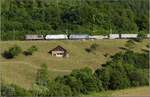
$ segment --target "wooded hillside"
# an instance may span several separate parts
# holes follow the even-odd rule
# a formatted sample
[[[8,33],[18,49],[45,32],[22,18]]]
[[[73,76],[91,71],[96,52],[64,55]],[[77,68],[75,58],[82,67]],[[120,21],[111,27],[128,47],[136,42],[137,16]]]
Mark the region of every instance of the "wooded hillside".
[[[77,33],[98,34],[121,33],[137,33],[141,31],[148,33],[149,24],[148,21],[149,0],[2,0],[1,3],[1,20],[2,26],[1,24],[2,37],[1,35],[2,40],[4,40],[23,39],[25,34],[57,34],[64,33],[68,32],[69,34],[72,33]]]

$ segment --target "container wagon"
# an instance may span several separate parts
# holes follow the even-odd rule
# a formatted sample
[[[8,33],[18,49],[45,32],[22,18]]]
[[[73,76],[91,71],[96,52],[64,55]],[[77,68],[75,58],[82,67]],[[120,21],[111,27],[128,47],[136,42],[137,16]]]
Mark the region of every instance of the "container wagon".
[[[42,35],[25,35],[25,40],[44,40],[44,36]]]

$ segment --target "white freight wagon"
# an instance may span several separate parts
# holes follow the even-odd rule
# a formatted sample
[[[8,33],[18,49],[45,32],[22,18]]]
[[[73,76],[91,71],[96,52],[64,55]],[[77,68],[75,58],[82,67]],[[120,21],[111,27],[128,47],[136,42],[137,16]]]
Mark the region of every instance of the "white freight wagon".
[[[56,35],[46,35],[45,39],[48,40],[63,40],[68,39],[68,36],[64,34],[60,34]]]
[[[137,38],[138,34],[121,34],[121,38],[124,39],[130,39]]]
[[[150,38],[150,34],[147,34],[147,38]]]
[[[120,37],[120,35],[118,34],[109,34],[109,39],[119,39]]]
[[[69,37],[69,39],[74,40],[84,40],[89,39],[89,35],[87,34],[71,34]]]
[[[89,36],[90,39],[98,39],[96,40],[101,39],[107,39],[109,37],[105,35],[95,35],[93,36]]]
[[[44,36],[42,35],[25,35],[25,39],[28,40],[43,40],[44,38]]]

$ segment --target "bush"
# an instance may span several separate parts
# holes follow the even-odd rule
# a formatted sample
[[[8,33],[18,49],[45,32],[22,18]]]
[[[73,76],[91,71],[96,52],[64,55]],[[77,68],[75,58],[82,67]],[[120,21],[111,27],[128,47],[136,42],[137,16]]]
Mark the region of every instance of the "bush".
[[[140,33],[139,31],[137,38],[137,42],[141,42],[145,37],[146,39],[146,33],[142,31]]]
[[[47,94],[48,90],[49,92],[48,87],[43,86],[35,84],[34,83],[31,90],[32,96],[36,96],[34,97],[39,96],[47,96]]]
[[[130,81],[127,76],[125,72],[124,73],[119,71],[120,70],[115,70],[111,73],[110,80],[109,84],[110,82],[109,87],[109,88],[114,90],[115,89],[121,89],[126,88],[130,86]]]
[[[129,51],[125,52],[120,52],[112,56],[111,55],[112,61],[110,62],[108,62],[104,65],[107,65],[107,63],[117,62],[120,61],[124,64],[131,64],[138,68],[149,68],[149,52],[141,53],[136,53],[132,51]]]
[[[56,80],[57,81],[69,86],[71,89],[73,93],[73,95],[77,95],[82,93],[85,94],[86,94],[93,91],[97,91],[101,89],[102,88],[97,87],[100,86],[101,86],[100,80],[99,82],[98,82],[95,77],[94,77],[91,69],[87,67],[82,69],[77,70],[73,70],[70,75],[67,75],[63,77],[57,77]]]
[[[13,97],[18,96],[31,96],[31,93],[28,91],[20,87],[13,84],[7,85],[1,84],[1,95],[5,97],[11,97],[15,96]]]
[[[47,96],[72,96],[72,92],[70,87],[61,83],[53,81],[51,82],[49,82],[47,86],[49,91],[47,92]]]
[[[140,69],[136,69],[132,71],[129,73],[129,78],[131,82],[131,86],[139,86],[148,85],[149,83],[149,78],[148,73],[144,72],[145,71]]]
[[[19,46],[15,45],[14,47],[9,48],[9,50],[8,51],[4,51],[3,55],[2,53],[3,57],[5,57],[6,59],[10,59],[13,58],[19,54],[20,54],[22,50],[21,49]]]
[[[92,50],[96,50],[98,46],[99,45],[95,43],[90,46],[90,47]]]
[[[7,59],[12,59],[14,56],[8,51],[4,51],[2,54],[3,57]]]
[[[85,51],[89,53],[97,49],[98,46],[99,45],[95,43],[91,45],[90,48],[85,48]]]
[[[42,64],[44,65],[41,65],[40,69],[37,71],[36,82],[37,86],[38,85],[46,86],[49,80],[49,77],[48,68],[46,64]]]
[[[56,78],[56,82],[59,82],[68,86],[71,88],[73,95],[77,95],[82,93],[83,87],[82,81],[78,80],[76,77],[69,75],[62,77],[58,77]]]
[[[85,51],[89,53],[92,51],[90,48],[85,48]]]
[[[97,69],[94,74],[96,78],[97,78],[99,81],[101,81],[102,84],[102,87],[101,87],[102,89],[108,90],[109,89],[109,85],[110,83],[109,83],[109,80],[110,80],[110,70],[108,68]],[[99,88],[100,88],[100,87]]]
[[[24,51],[23,54],[27,56],[30,55],[31,55],[36,51],[39,49],[34,45],[31,46],[31,47],[26,50],[28,51]]]

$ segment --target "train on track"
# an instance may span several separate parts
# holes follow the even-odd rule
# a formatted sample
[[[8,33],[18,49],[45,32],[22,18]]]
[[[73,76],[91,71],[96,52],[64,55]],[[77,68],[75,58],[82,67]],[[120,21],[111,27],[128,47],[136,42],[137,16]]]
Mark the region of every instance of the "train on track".
[[[81,34],[73,34],[69,35],[65,34],[51,34],[44,36],[45,35],[31,34],[27,34],[29,35],[25,35],[25,40],[92,40],[107,39],[134,39],[138,38],[138,34],[116,34],[102,35],[95,35]],[[146,38],[150,38],[150,34],[148,34],[147,33]]]

